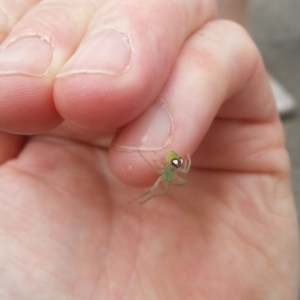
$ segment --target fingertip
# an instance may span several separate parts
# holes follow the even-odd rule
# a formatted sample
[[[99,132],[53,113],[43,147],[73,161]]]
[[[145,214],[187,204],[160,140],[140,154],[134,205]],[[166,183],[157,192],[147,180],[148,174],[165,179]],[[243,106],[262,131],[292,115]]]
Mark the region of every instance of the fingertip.
[[[149,164],[155,163],[155,155],[151,152],[145,153],[142,155],[146,158],[144,159],[138,151],[120,151],[117,147],[112,147],[109,151],[108,160],[110,168],[115,177],[123,183],[129,186],[135,187],[139,187],[139,188],[148,186],[154,182],[157,179],[158,175],[156,172],[149,167],[145,161],[145,159],[151,163]]]
[[[2,164],[9,160],[14,158],[18,155],[22,148],[26,140],[26,136],[16,135],[4,132],[0,132],[0,164]]]
[[[35,134],[47,131],[54,128],[62,121],[54,106],[52,98],[52,92],[47,81],[29,76],[15,75],[1,77],[0,85],[0,129],[11,133],[24,134]]]

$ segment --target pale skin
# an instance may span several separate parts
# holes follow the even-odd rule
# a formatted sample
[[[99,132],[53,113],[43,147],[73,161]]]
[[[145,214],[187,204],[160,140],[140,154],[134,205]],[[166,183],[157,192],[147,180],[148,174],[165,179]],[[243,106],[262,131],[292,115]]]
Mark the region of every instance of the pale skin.
[[[45,1],[40,8],[37,1],[22,0],[22,5],[12,5],[13,1],[0,0],[10,21],[2,35],[4,47],[21,35],[29,32],[48,37],[55,52],[46,74],[24,74],[23,60],[14,61],[18,47],[14,49],[13,57],[5,59],[11,69],[4,72],[0,63],[0,156],[2,164],[0,170],[0,299],[70,299],[74,300],[97,299],[164,299],[252,300],[297,299],[299,254],[298,229],[289,176],[290,167],[281,126],[259,53],[246,32],[235,24],[214,20],[215,10],[213,2],[208,0],[156,1],[107,1],[103,7],[98,0],[74,1]],[[185,178],[187,186],[172,189],[164,196],[140,205],[126,205],[155,181],[155,175],[136,151],[149,149],[148,160],[154,159],[153,148],[160,155],[172,150],[192,155],[192,166]],[[100,30],[102,21],[107,28],[122,28],[130,37],[131,44],[123,35],[122,41],[134,49],[129,57],[124,51],[122,58],[130,62],[121,73],[112,60],[114,75],[108,72],[85,72],[98,63],[93,55],[80,55],[78,48],[81,42]],[[35,59],[44,48],[35,45]],[[80,60],[80,72],[70,72],[72,66],[78,66]],[[152,124],[149,120],[154,111],[158,120]],[[162,110],[157,98],[161,99],[167,110]],[[73,54],[73,61],[63,68]],[[158,121],[160,130],[155,128]]]

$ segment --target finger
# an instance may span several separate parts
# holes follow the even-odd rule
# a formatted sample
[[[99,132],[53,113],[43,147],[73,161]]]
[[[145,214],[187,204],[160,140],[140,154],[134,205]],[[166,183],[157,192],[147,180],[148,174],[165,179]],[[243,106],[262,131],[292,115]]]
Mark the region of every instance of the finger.
[[[270,145],[282,142],[282,135],[269,135],[275,127],[267,125],[278,122],[275,106],[262,61],[258,51],[246,32],[235,24],[222,21],[214,21],[205,26],[188,40],[183,48],[168,80],[159,97],[161,99],[144,112],[141,116],[124,128],[115,139],[114,144],[110,152],[109,160],[112,171],[121,181],[131,185],[141,185],[153,179],[151,172],[142,162],[138,154],[130,152],[138,150],[150,151],[155,150],[163,156],[170,150],[174,150],[184,157],[186,152],[193,153],[198,147],[214,120],[222,120],[228,124],[241,123],[266,124],[264,132],[259,125],[254,133],[245,126],[238,134],[244,136],[248,130],[260,140],[265,141]],[[260,158],[250,159],[254,146],[258,147],[255,151],[266,149],[266,143],[255,143],[252,137],[250,148],[246,146],[247,138],[242,146],[238,144],[238,137],[234,140],[226,139],[227,135],[221,140],[236,146],[234,157],[230,151],[226,160],[217,159],[209,149],[220,146],[218,138],[223,133],[222,129],[216,139],[211,135],[210,143],[206,148],[206,156],[194,158],[193,164],[205,168],[219,168],[225,170],[243,168],[244,171],[259,170],[266,170],[270,163],[270,159],[264,162],[265,155]],[[147,158],[151,161],[153,155],[148,153]],[[273,154],[272,158],[273,164],[276,159]],[[218,155],[222,158],[222,154],[219,149]]]
[[[102,1],[94,0],[76,0],[72,1],[64,0],[60,1],[46,0],[41,2],[28,11],[24,16],[15,26],[3,43],[0,55],[0,128],[5,131],[19,133],[37,133],[51,129],[61,122],[61,117],[54,106],[52,94],[54,76],[62,66],[75,51],[85,32],[91,18]]]
[[[2,164],[6,162],[11,159],[15,158],[19,153],[23,147],[24,143],[25,143],[26,137],[3,132],[0,132],[0,164]]]
[[[215,7],[212,1],[207,0],[173,1],[155,1],[151,0],[139,1],[121,1],[115,0],[106,2],[95,14],[82,44],[58,75],[55,84],[55,104],[60,114],[67,120],[89,127],[105,129],[120,127],[137,117],[155,99],[168,75],[179,50],[187,37],[215,14]]]
[[[23,1],[15,0],[0,0],[0,42],[4,39],[11,29],[24,13],[31,7],[40,1],[41,0],[21,0]]]

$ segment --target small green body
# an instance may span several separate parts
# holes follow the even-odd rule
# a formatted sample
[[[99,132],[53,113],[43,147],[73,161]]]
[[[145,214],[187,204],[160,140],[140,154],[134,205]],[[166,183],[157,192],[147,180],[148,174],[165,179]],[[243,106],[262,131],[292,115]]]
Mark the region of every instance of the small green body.
[[[176,173],[181,166],[182,166],[183,162],[179,154],[174,151],[171,151],[167,153],[166,158],[166,163],[162,170],[161,169],[160,173],[162,177],[163,175],[164,181],[171,183],[176,174]],[[173,164],[176,160],[177,164]]]
[[[187,159],[184,163],[182,158],[174,151],[169,151],[166,155],[165,159],[163,159],[159,156],[161,164],[160,167],[162,169],[158,170],[150,164],[140,152],[138,152],[152,170],[160,175],[159,177],[151,188],[143,193],[136,199],[134,201],[139,199],[156,190],[162,181],[166,183],[166,189],[161,193],[152,195],[145,200],[141,202],[141,204],[146,202],[153,198],[166,195],[170,189],[171,185],[180,186],[185,185],[185,181],[177,175],[178,172],[185,173],[189,171],[191,164],[191,159],[188,153],[187,155]],[[178,183],[172,182],[176,179]],[[159,155],[154,152],[157,156]]]
[[[163,175],[164,180],[167,182],[171,183],[173,180],[173,179],[176,174],[176,170],[173,166],[169,165],[166,165],[162,171],[161,174],[162,177]]]

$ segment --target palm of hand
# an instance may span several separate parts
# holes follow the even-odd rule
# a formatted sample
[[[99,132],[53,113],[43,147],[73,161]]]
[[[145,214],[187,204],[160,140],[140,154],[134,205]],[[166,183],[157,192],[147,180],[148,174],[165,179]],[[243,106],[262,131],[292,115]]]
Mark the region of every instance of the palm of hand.
[[[187,177],[187,186],[183,188],[174,187],[166,197],[154,199],[143,205],[126,205],[141,192],[118,182],[109,170],[106,151],[89,145],[46,137],[36,137],[29,141],[18,158],[2,166],[0,187],[2,191],[1,206],[1,236],[6,239],[7,250],[1,259],[9,265],[1,275],[11,284],[6,291],[20,298],[25,295],[36,295],[36,299],[44,295],[54,299],[165,299],[257,299],[272,299],[272,293],[286,297],[283,286],[291,284],[287,281],[282,285],[277,285],[279,278],[295,276],[285,267],[290,264],[289,255],[293,256],[295,237],[294,220],[288,219],[293,206],[289,195],[278,193],[285,200],[274,198],[279,189],[285,190],[287,178],[280,179],[272,173],[251,172],[198,168],[193,167]],[[194,157],[195,165],[199,166],[208,159],[205,149],[199,149]],[[22,285],[22,292],[17,292]]]

